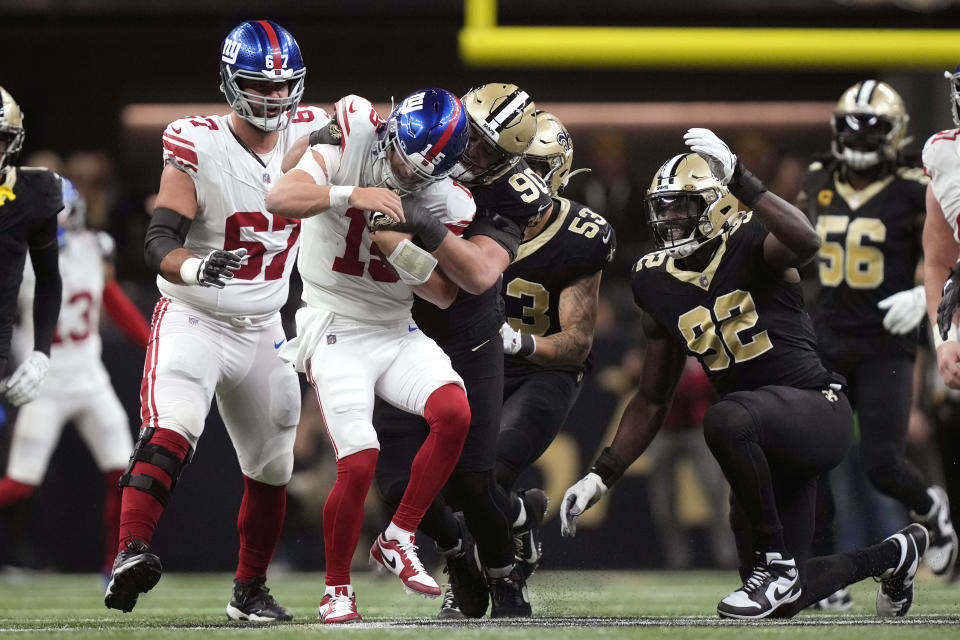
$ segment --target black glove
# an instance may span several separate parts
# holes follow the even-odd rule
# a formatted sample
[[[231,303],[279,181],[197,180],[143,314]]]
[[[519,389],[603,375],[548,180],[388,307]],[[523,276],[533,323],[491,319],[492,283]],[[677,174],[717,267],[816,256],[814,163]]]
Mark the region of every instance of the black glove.
[[[403,202],[405,222],[398,223],[388,216],[378,212],[371,215],[369,226],[372,231],[388,230],[411,234],[417,237],[425,250],[431,253],[440,245],[448,232],[447,227],[426,208],[408,201]]]
[[[226,286],[224,280],[231,280],[234,276],[233,272],[241,267],[247,252],[246,248],[240,248],[232,251],[220,250],[213,250],[203,258],[198,266],[197,275],[198,283],[202,286],[222,289]]]
[[[952,324],[954,315],[960,303],[960,262],[951,271],[943,286],[942,293],[942,297],[938,305],[937,314],[937,322],[940,335],[943,340],[947,340],[948,334]]]

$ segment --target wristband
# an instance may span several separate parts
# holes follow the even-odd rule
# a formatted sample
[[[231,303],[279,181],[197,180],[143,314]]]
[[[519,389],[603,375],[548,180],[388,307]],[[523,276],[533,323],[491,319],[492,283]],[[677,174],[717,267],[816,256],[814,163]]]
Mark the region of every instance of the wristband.
[[[180,277],[185,285],[199,285],[199,271],[202,263],[201,259],[194,257],[185,259],[180,268]]]
[[[767,191],[767,187],[754,175],[745,168],[742,163],[738,160],[732,176],[728,186],[729,191],[742,202],[752,207],[762,194]]]
[[[516,355],[523,357],[527,357],[536,352],[536,345],[534,336],[530,334],[522,333],[520,335],[520,348]]]
[[[329,192],[329,208],[334,209],[346,209],[349,205],[349,199],[355,188],[354,186],[331,186]]]
[[[608,489],[622,476],[628,465],[623,464],[611,454],[610,447],[606,447],[602,452],[590,470],[590,472],[595,473],[599,476]]]

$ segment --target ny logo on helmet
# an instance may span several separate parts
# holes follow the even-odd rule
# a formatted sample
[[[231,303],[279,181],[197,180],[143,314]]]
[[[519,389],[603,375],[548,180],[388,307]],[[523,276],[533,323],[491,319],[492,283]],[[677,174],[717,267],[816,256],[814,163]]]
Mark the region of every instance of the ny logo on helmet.
[[[235,64],[242,46],[240,42],[228,39],[227,38],[224,42],[222,54],[222,61],[228,64]]]
[[[425,96],[425,92],[418,92],[420,93],[413,94],[406,98],[400,107],[399,112],[401,114],[405,114],[413,111],[417,111],[423,108],[423,103]]]

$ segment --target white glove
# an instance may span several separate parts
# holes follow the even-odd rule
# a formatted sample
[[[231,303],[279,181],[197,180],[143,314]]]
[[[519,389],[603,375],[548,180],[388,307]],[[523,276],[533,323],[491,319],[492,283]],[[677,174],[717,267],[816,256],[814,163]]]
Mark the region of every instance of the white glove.
[[[510,355],[518,355],[525,357],[533,354],[536,349],[536,342],[534,336],[529,334],[524,334],[513,329],[508,322],[504,322],[501,327],[500,332],[502,338],[504,353]]]
[[[902,335],[908,333],[916,328],[922,320],[926,311],[925,289],[921,284],[913,288],[895,293],[883,299],[877,305],[879,309],[888,309],[883,319],[883,326],[889,332],[895,335]]]
[[[597,473],[590,472],[567,490],[564,495],[561,505],[561,535],[572,537],[576,534],[576,518],[594,504],[607,492],[608,488]]]
[[[691,128],[684,135],[684,141],[692,150],[700,155],[708,164],[712,173],[723,185],[727,185],[731,179],[737,164],[737,157],[730,149],[728,145],[718,137],[711,130],[703,128]]]
[[[49,358],[43,352],[33,351],[17,368],[7,380],[3,389],[3,393],[12,404],[18,407],[37,398],[39,394],[40,388],[46,377],[49,366]]]

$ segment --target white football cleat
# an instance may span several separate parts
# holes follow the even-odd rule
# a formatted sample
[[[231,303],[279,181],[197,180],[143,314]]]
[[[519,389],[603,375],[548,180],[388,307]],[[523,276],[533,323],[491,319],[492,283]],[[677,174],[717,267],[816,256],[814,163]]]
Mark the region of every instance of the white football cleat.
[[[398,576],[407,591],[425,597],[439,597],[442,593],[440,587],[424,568],[416,552],[417,548],[412,536],[405,542],[388,539],[382,533],[371,547],[370,556],[370,561],[372,565],[381,567]]]
[[[343,624],[363,621],[357,610],[356,599],[353,588],[349,585],[340,585],[338,586],[327,586],[324,596],[318,608],[318,619],[324,624]]]

